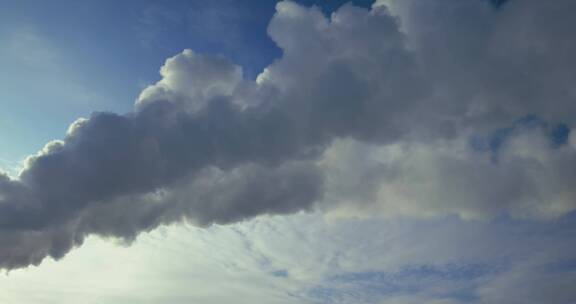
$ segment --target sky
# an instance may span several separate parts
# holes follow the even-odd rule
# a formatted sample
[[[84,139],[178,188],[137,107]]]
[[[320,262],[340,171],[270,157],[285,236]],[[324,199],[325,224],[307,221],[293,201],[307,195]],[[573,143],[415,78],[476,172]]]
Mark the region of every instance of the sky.
[[[576,134],[576,80],[574,0],[386,0],[366,1],[110,0],[63,1],[0,1],[0,274],[0,303],[126,303],[439,304],[576,304]]]
[[[0,63],[4,70],[0,76],[0,97],[10,110],[0,114],[3,148],[0,155],[4,166],[14,167],[29,154],[40,149],[47,141],[61,137],[71,122],[94,111],[129,112],[139,92],[147,85],[159,79],[158,70],[165,60],[187,48],[206,53],[225,55],[244,68],[246,77],[255,78],[263,68],[281,55],[281,51],[267,35],[266,28],[275,10],[275,1],[257,0],[246,2],[232,0],[202,1],[173,0],[169,1],[138,0],[116,1],[89,0],[78,2],[59,0],[46,2],[33,0],[9,1],[0,2]],[[339,7],[344,1],[324,1],[316,2],[327,13]],[[356,4],[370,7],[372,1],[360,0]],[[307,5],[314,5],[313,1],[301,1]],[[33,85],[35,90],[21,90]]]

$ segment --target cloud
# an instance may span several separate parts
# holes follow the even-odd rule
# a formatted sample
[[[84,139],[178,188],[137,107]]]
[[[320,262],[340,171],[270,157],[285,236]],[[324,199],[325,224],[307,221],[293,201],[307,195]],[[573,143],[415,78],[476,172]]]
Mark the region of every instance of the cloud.
[[[392,1],[377,3],[391,8],[401,23],[401,29],[424,77],[429,85],[429,93],[402,118],[411,132],[409,140],[401,140],[391,145],[377,147],[356,141],[338,142],[329,149],[323,160],[332,185],[326,188],[335,190],[331,202],[343,202],[336,214],[364,213],[372,215],[376,211],[389,216],[432,216],[455,214],[467,218],[485,218],[505,214],[533,218],[548,218],[560,216],[575,209],[575,199],[570,182],[575,162],[570,127],[574,125],[573,109],[575,93],[570,84],[576,80],[573,68],[575,63],[570,53],[576,50],[576,44],[568,38],[572,21],[563,13],[574,8],[574,3],[565,0],[549,6],[539,1],[509,1],[495,10],[484,1],[449,1],[440,3],[436,1]],[[561,144],[553,143],[559,135]]]
[[[500,220],[487,225],[483,222],[463,220],[457,218],[405,219],[346,219],[329,222],[319,211],[285,216],[263,217],[233,225],[217,225],[207,228],[175,224],[144,233],[128,248],[98,237],[89,237],[81,248],[72,252],[62,261],[46,260],[39,268],[15,270],[0,278],[0,300],[9,303],[23,303],[46,302],[75,303],[83,297],[87,303],[147,302],[154,303],[201,301],[205,303],[217,303],[263,301],[267,303],[446,303],[454,304],[473,303],[567,303],[574,294],[570,284],[573,280],[575,249],[572,238],[576,227],[573,219],[542,223],[518,220]],[[35,293],[24,292],[38,282],[43,282]]]
[[[225,58],[196,54],[191,50],[187,49],[180,54],[167,60],[165,65],[161,68],[160,73],[163,79],[154,85],[150,86],[143,90],[137,102],[139,106],[148,103],[152,103],[159,100],[168,100],[175,101],[180,100],[185,103],[193,110],[197,110],[206,106],[205,103],[218,96],[230,96],[242,80],[242,71],[240,67],[233,64]]]
[[[2,195],[0,227],[6,236],[2,252],[2,267],[11,268],[39,262],[46,255],[58,257],[80,243],[88,232],[131,238],[139,231],[153,228],[165,222],[187,219],[202,225],[231,222],[266,213],[286,213],[310,208],[313,203],[321,198],[322,178],[312,161],[335,136],[356,136],[379,141],[396,136],[396,132],[381,134],[372,129],[386,130],[386,126],[368,107],[384,113],[383,104],[373,95],[408,100],[414,95],[404,88],[394,88],[394,82],[411,78],[412,63],[403,45],[394,20],[383,10],[371,12],[350,6],[345,8],[330,21],[315,8],[307,9],[290,2],[281,2],[270,28],[271,37],[286,50],[285,56],[267,69],[268,80],[261,80],[258,84],[241,79],[241,69],[223,58],[196,54],[189,50],[168,60],[161,71],[163,80],[142,92],[135,112],[125,115],[104,112],[96,113],[73,124],[64,140],[51,142],[38,154],[29,158],[17,181],[8,181],[18,187]],[[375,63],[389,66],[390,91],[374,92],[364,89],[374,78],[365,72],[382,74],[377,66],[370,67],[375,55],[389,55],[400,60]],[[353,35],[376,25],[390,33],[389,41],[372,41],[375,35],[367,30],[364,36]],[[310,36],[301,40],[297,39],[302,20],[307,20]],[[290,66],[299,58],[310,58],[310,65]],[[326,53],[324,44],[330,35],[335,44]],[[304,67],[309,78],[295,81]],[[355,39],[361,48],[351,49],[348,39]],[[240,102],[251,99],[258,100],[253,104]],[[366,18],[369,23],[354,22]],[[358,106],[350,100],[362,101]],[[341,88],[336,93],[329,88]],[[288,79],[277,79],[285,74]]]
[[[576,6],[572,1],[559,1],[552,5],[539,1],[530,0],[526,1],[509,1],[496,10],[484,1],[445,1],[441,3],[434,1],[393,1],[394,7],[400,19],[414,54],[418,57],[427,79],[434,82],[435,94],[438,100],[433,104],[450,108],[440,108],[444,114],[458,115],[462,120],[476,128],[486,125],[492,126],[527,115],[537,115],[547,121],[574,124],[574,116],[567,114],[573,111],[574,90],[569,85],[576,77],[573,72],[574,60],[569,54],[576,50],[576,43],[569,38],[573,22],[566,14]]]
[[[513,303],[534,302],[566,303],[573,295],[572,288],[562,282],[571,282],[574,272],[574,245],[569,239],[574,227],[573,219],[547,223],[517,220],[503,220],[487,225],[483,222],[462,220],[457,218],[409,219],[349,219],[326,222],[319,213],[270,219],[263,218],[229,229],[238,230],[247,243],[248,255],[267,261],[259,269],[288,269],[287,286],[300,286],[300,291],[288,290],[292,294],[302,295],[295,303],[492,303],[509,302]],[[525,292],[516,292],[520,285]]]
[[[203,226],[236,222],[266,214],[285,214],[314,208],[340,214],[376,214],[425,217],[455,214],[464,218],[489,218],[501,215],[543,219],[563,216],[576,208],[574,191],[569,187],[576,156],[574,137],[569,128],[573,125],[573,63],[569,55],[576,47],[569,33],[571,0],[550,7],[539,1],[512,2],[497,9],[482,1],[423,2],[419,1],[394,2],[394,17],[388,11],[386,5],[376,5],[370,10],[346,4],[327,18],[317,7],[306,8],[289,1],[280,2],[267,30],[271,38],[283,51],[283,56],[272,63],[253,81],[243,78],[241,68],[224,58],[186,50],[167,60],[161,71],[162,79],[142,92],[132,113],[123,115],[99,111],[74,123],[63,140],[51,142],[36,155],[29,157],[18,179],[0,178],[0,267],[11,269],[39,263],[47,255],[58,259],[92,233],[132,240],[137,234],[171,222],[188,221]],[[542,122],[533,127],[514,125],[514,121],[533,114]],[[565,127],[564,135],[550,135],[551,126],[562,123]],[[498,139],[497,130],[511,129],[510,134]],[[546,23],[551,17],[559,22]]]
[[[571,138],[567,143],[557,147],[544,125],[532,126],[521,126],[510,129],[509,136],[498,142],[498,148],[488,148],[490,140],[494,146],[495,134],[480,138],[472,136],[428,143],[401,143],[382,146],[375,146],[347,140],[337,142],[329,148],[320,163],[326,175],[326,198],[320,205],[335,216],[366,215],[381,214],[386,217],[405,216],[424,217],[454,215],[470,219],[488,219],[501,215],[510,215],[521,218],[542,219],[556,218],[575,210],[575,194],[571,181],[575,178],[573,167],[576,162],[576,155]],[[470,143],[470,138],[476,138],[475,145]]]

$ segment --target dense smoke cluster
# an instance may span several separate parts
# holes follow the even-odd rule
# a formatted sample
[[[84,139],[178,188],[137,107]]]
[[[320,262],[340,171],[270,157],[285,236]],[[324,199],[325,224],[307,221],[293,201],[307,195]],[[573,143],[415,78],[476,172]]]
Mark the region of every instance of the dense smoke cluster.
[[[63,139],[48,143],[43,150],[28,158],[17,180],[0,174],[0,268],[10,269],[40,263],[45,256],[60,258],[91,234],[131,239],[162,224],[185,221],[201,226],[236,222],[266,214],[283,214],[315,209],[339,215],[360,214],[398,215],[419,217],[457,215],[463,218],[488,218],[503,214],[542,221],[560,216],[576,209],[576,137],[570,131],[576,120],[576,41],[573,37],[575,1],[557,0],[553,5],[541,0],[509,1],[495,6],[486,1],[429,1],[407,0],[377,2],[371,10],[345,5],[327,17],[317,7],[306,8],[289,1],[280,2],[267,30],[271,38],[283,51],[283,55],[267,67],[255,81],[243,77],[242,68],[222,57],[186,50],[167,60],[161,70],[162,80],[142,91],[132,113],[124,115],[102,112],[75,121]]]

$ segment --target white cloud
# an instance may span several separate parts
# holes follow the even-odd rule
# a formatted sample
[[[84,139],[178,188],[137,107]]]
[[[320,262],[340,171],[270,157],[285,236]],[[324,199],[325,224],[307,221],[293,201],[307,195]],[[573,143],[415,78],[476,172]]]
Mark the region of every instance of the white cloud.
[[[369,10],[346,5],[327,18],[316,8],[305,8],[288,1],[281,1],[267,31],[284,53],[253,82],[242,78],[242,69],[225,59],[186,50],[167,61],[161,72],[163,79],[143,92],[133,114],[98,113],[73,125],[65,140],[32,159],[18,181],[0,178],[0,223],[7,233],[0,233],[0,264],[13,268],[40,262],[45,256],[61,257],[91,234],[129,239],[163,225],[183,221],[206,226],[216,223],[243,222],[235,225],[203,229],[174,227],[146,234],[129,249],[91,249],[103,266],[83,270],[83,274],[110,267],[128,286],[123,289],[97,282],[104,301],[211,302],[322,303],[463,303],[507,303],[533,301],[560,303],[573,295],[570,288],[559,283],[573,279],[572,269],[553,270],[553,262],[574,259],[570,213],[576,209],[573,186],[576,158],[574,134],[554,135],[554,125],[562,122],[573,128],[573,40],[564,26],[574,21],[568,13],[575,2],[559,0],[556,7],[537,1],[514,1],[498,10],[481,1],[394,1],[394,18],[379,6]],[[35,300],[17,287],[4,285],[8,299],[19,297],[18,303]],[[61,273],[73,256],[60,263],[47,263],[34,272]],[[10,285],[33,280],[38,273],[24,279],[26,270],[16,270]],[[32,195],[44,208],[15,208]],[[316,208],[315,213],[269,218],[270,214],[292,213]],[[70,302],[91,291],[82,290],[69,296]],[[81,287],[98,279],[82,276]],[[523,293],[515,292],[519,285],[528,289]]]
[[[159,82],[144,89],[138,98],[137,105],[162,100],[183,102],[189,106],[191,111],[196,111],[205,106],[205,103],[216,97],[229,96],[233,93],[242,80],[242,69],[238,66],[233,64],[225,58],[221,57],[201,55],[194,53],[191,49],[186,49],[180,54],[168,59],[160,71],[162,78]]]
[[[575,209],[574,191],[570,181],[574,179],[572,166],[576,161],[576,151],[569,144],[553,149],[549,139],[541,128],[523,131],[505,141],[499,151],[476,151],[470,144],[469,137],[425,143],[403,143],[378,147],[351,141],[339,141],[329,149],[320,163],[327,175],[327,200],[321,205],[335,216],[368,215],[380,214],[385,217],[408,216],[424,217],[450,215],[457,215],[463,218],[491,218],[504,214],[526,218],[550,219],[566,214]]]
[[[575,274],[569,266],[575,253],[570,238],[573,224],[546,225],[517,221],[495,222],[491,225],[475,221],[464,221],[453,218],[426,220],[327,220],[319,214],[300,214],[283,217],[266,217],[248,222],[224,226],[215,226],[205,229],[182,225],[164,227],[142,235],[128,247],[116,245],[108,240],[89,238],[85,245],[58,262],[47,260],[39,267],[15,270],[0,279],[0,300],[4,303],[110,303],[186,303],[192,301],[204,303],[252,303],[256,301],[268,303],[372,303],[398,304],[425,303],[441,304],[474,303],[565,303],[573,294],[570,282]],[[35,293],[28,292],[33,285]],[[534,250],[547,247],[551,250]],[[566,232],[557,235],[556,230]]]

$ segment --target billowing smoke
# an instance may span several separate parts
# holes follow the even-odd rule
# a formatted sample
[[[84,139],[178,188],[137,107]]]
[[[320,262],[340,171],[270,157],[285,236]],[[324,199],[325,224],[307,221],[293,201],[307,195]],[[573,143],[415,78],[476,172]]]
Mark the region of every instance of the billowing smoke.
[[[437,216],[452,214],[467,218],[487,218],[501,214],[542,219],[561,216],[575,209],[576,139],[569,131],[575,119],[576,42],[570,34],[576,1],[560,0],[549,6],[539,0],[511,1],[495,6],[485,1],[408,1],[377,3],[371,10],[345,5],[328,18],[319,9],[302,7],[289,1],[280,2],[267,31],[283,52],[282,56],[263,71],[255,81],[243,78],[242,69],[224,58],[185,51],[167,60],[161,70],[162,80],[142,91],[132,114],[95,113],[72,124],[64,139],[47,144],[37,155],[30,156],[16,181],[0,174],[0,267],[9,269],[40,263],[45,256],[60,258],[91,234],[131,239],[162,224],[185,221],[201,226],[236,222],[266,214],[285,214],[314,208],[341,215],[362,213],[413,216]]]

